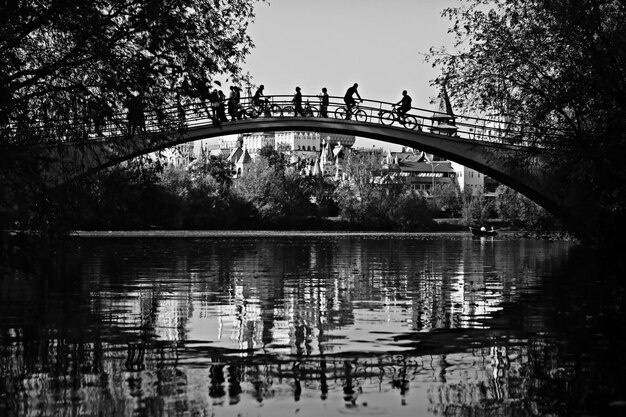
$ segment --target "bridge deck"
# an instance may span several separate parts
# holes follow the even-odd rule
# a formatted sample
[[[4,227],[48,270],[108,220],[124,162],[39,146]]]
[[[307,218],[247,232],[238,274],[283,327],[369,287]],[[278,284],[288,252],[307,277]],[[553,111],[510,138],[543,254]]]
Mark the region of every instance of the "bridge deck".
[[[222,126],[240,121],[229,121],[217,122],[212,119],[213,112],[210,103],[197,102],[178,106],[154,110],[132,115],[127,112],[107,117],[100,115],[77,118],[73,121],[59,120],[39,121],[28,127],[12,126],[7,135],[10,141],[16,145],[30,145],[46,143],[72,143],[105,138],[111,139],[132,136],[143,133],[185,132],[193,129]],[[539,131],[510,122],[505,116],[491,119],[454,115],[426,109],[413,108],[407,113],[407,117],[400,121],[393,109],[393,103],[371,100],[364,100],[353,109],[350,119],[354,122],[365,125],[381,125],[430,133],[442,136],[455,137],[479,142],[509,144],[524,147],[536,147],[539,143],[537,139],[560,133]],[[238,111],[242,120],[261,118],[283,118],[302,117],[324,119],[321,114],[319,96],[303,96],[303,113],[296,116],[290,96],[271,96],[265,109],[252,105],[252,98],[242,98]],[[327,112],[327,119],[346,120],[346,106],[341,97],[331,97]]]

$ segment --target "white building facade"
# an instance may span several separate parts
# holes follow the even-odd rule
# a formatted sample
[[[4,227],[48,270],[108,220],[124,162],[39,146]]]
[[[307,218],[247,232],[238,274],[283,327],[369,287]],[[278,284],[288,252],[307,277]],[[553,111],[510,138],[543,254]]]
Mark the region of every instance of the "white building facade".
[[[485,180],[485,175],[477,171],[455,162],[451,162],[453,168],[456,173],[456,175],[461,192],[463,192],[466,190],[471,190],[472,195],[476,195],[480,194],[484,192]]]

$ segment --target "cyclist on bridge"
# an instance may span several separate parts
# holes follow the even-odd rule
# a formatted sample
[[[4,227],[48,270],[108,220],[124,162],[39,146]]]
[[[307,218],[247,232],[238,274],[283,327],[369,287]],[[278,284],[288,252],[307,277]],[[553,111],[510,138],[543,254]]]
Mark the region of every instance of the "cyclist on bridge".
[[[260,85],[256,91],[253,97],[253,105],[261,107],[264,105],[267,99],[265,97],[263,93],[264,89],[264,85]]]
[[[397,105],[401,106],[397,109],[398,117],[402,120],[405,118],[406,114],[411,108],[412,104],[412,100],[410,96],[408,94],[406,90],[402,90],[402,98],[399,102],[394,105],[399,106]]]
[[[255,106],[259,107],[260,112],[266,114],[267,116],[269,105],[268,107],[269,100],[263,93],[264,89],[264,85],[260,85],[253,97],[252,104]]]
[[[358,86],[358,83],[354,83],[353,87],[348,88],[344,97],[344,102],[346,103],[347,109],[346,120],[349,120],[351,117],[352,109],[356,103],[356,101],[353,97],[354,93],[359,99],[361,103],[363,101],[357,90]]]

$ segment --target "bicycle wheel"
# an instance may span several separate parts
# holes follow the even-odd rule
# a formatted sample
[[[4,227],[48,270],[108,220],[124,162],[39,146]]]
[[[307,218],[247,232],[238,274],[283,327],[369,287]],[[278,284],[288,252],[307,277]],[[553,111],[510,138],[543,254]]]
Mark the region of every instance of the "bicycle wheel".
[[[279,117],[282,115],[282,111],[281,107],[277,104],[272,104],[269,110],[271,117]]]
[[[305,112],[305,116],[310,117],[319,117],[319,111],[315,106],[311,106],[307,108],[306,107],[304,114]]]
[[[293,117],[295,111],[293,106],[287,106],[282,109],[282,116],[285,117]]]
[[[367,121],[367,114],[365,110],[361,109],[360,109],[355,112],[355,120],[362,123]]]
[[[346,119],[347,111],[348,110],[344,107],[339,107],[334,111],[335,118],[340,119]]]
[[[418,125],[417,118],[411,115],[406,115],[404,121],[404,126],[409,129],[415,129]]]
[[[391,126],[393,123],[395,118],[394,117],[393,113],[389,111],[381,111],[380,115],[379,116],[381,124],[388,126]]]
[[[259,111],[254,107],[249,107],[244,110],[244,112],[245,116],[251,118],[258,118],[259,116]]]

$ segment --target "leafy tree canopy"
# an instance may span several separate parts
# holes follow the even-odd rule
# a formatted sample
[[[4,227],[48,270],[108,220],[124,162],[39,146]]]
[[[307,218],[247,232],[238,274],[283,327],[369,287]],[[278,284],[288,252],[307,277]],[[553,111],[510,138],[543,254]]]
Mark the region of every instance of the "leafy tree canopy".
[[[513,121],[529,125],[545,133],[552,129],[570,132],[566,143],[558,143],[559,146],[575,146],[592,137],[600,141],[605,133],[622,134],[626,123],[626,74],[623,69],[626,59],[626,4],[617,0],[462,0],[463,6],[445,9],[444,13],[454,24],[450,30],[457,39],[457,53],[431,50],[430,61],[443,68],[443,79],[453,94],[456,104],[470,111],[477,111],[492,115],[505,115]]]
[[[158,109],[179,101],[205,95],[215,76],[224,74],[237,82],[242,77],[240,64],[253,45],[245,30],[254,17],[254,0],[99,0],[81,1],[59,0],[27,1],[5,0],[0,2],[0,124],[3,145],[18,127],[31,126],[49,118],[71,120],[94,111],[104,115],[121,110],[132,97],[139,96],[147,109]]]
[[[526,126],[520,136],[556,150],[549,165],[551,169],[591,192],[608,219],[607,228],[612,229],[621,221],[621,228],[626,227],[626,222],[622,221],[626,212],[626,172],[623,168],[626,152],[626,5],[620,0],[460,0],[461,6],[446,9],[443,14],[452,22],[451,32],[457,41],[455,52],[432,50],[427,59],[442,70],[442,79],[436,81],[445,83],[455,104],[467,113],[475,112],[483,115],[501,117],[511,123],[518,123]]]

